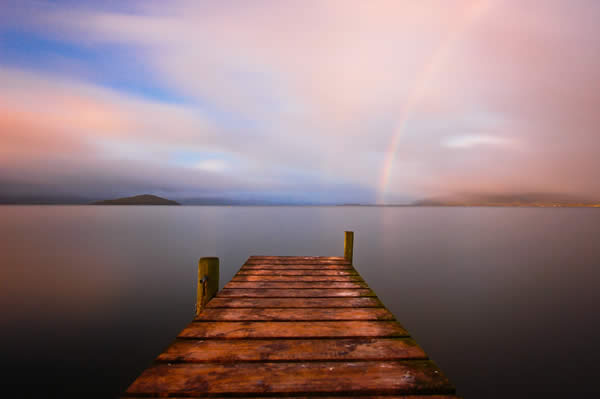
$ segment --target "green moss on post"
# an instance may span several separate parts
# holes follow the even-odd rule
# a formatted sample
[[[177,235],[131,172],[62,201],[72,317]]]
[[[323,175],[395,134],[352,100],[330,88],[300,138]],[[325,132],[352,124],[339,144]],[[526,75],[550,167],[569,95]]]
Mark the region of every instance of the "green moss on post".
[[[347,260],[352,264],[353,258],[353,246],[354,232],[350,231],[345,231],[344,252],[344,258]]]
[[[197,297],[196,310],[196,315],[198,315],[206,305],[216,294],[219,288],[219,257],[204,257],[199,260],[198,275]]]

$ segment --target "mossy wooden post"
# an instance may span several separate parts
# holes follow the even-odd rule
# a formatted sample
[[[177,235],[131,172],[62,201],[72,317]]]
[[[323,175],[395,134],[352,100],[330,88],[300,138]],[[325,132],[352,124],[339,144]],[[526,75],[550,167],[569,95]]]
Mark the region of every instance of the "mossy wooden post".
[[[219,285],[219,257],[204,257],[199,260],[198,273],[197,299],[196,308],[196,315],[199,315],[210,299],[212,299],[218,291]]]
[[[350,231],[345,231],[344,252],[344,258],[350,262],[351,263],[352,263],[353,257],[353,244],[354,232]]]

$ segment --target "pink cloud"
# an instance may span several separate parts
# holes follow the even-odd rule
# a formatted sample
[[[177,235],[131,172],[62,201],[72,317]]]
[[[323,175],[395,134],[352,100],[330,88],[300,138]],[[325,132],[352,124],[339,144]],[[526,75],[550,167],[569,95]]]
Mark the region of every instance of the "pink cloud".
[[[600,195],[596,179],[599,117],[595,108],[600,102],[600,57],[593,27],[600,11],[569,2],[536,3],[465,0],[453,2],[430,0],[417,2],[385,1],[339,1],[196,2],[192,1],[138,3],[138,9],[130,12],[49,6],[22,19],[36,22],[35,29],[55,38],[86,46],[115,45],[127,46],[164,86],[191,99],[191,104],[175,105],[134,97],[87,82],[59,79],[38,73],[17,76],[15,71],[0,71],[0,82],[11,89],[0,106],[5,130],[20,130],[25,138],[7,134],[3,139],[23,154],[46,146],[56,153],[71,151],[76,158],[79,147],[91,146],[100,158],[112,151],[113,158],[128,156],[165,165],[172,151],[216,152],[234,158],[238,167],[211,169],[266,186],[287,179],[283,170],[331,181],[343,181],[376,191],[392,136],[402,129],[389,183],[391,197],[417,197],[443,191],[486,190],[555,190]],[[489,137],[460,150],[439,145],[452,137]],[[207,104],[228,117],[245,122],[235,126],[219,120],[199,104]],[[465,25],[472,10],[487,5],[487,9]],[[47,127],[54,140],[45,139],[40,126]],[[35,120],[35,126],[27,127],[28,120]],[[27,141],[41,144],[26,146]]]

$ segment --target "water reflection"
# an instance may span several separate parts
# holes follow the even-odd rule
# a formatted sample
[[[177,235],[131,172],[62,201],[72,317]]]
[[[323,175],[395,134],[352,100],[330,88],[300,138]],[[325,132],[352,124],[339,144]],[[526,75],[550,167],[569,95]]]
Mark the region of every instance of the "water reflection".
[[[249,254],[295,255],[342,255],[344,230],[355,230],[355,265],[373,289],[457,386],[464,397],[532,397],[545,393],[547,397],[597,392],[594,359],[600,352],[596,337],[600,249],[600,211],[591,209],[411,208],[311,207],[172,207],[0,206],[0,291],[2,372],[23,397],[43,389],[49,396],[69,395],[81,392],[94,397],[115,397],[133,380],[193,317],[196,261],[200,256],[220,256],[222,285],[230,279]]]

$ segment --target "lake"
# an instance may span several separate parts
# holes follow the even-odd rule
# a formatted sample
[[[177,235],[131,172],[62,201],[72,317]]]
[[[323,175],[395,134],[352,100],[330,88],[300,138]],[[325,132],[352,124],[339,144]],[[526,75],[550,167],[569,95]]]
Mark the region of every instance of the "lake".
[[[246,207],[0,206],[0,353],[2,360],[3,391],[17,391],[16,397],[72,397],[85,392],[85,397],[116,398],[193,318],[198,257],[219,256],[221,261],[221,286],[228,282],[249,255],[343,255],[344,230],[355,231],[354,265],[384,303],[457,387],[458,394],[467,398],[561,398],[600,393],[598,382],[600,278],[600,209],[569,208],[328,207]]]

